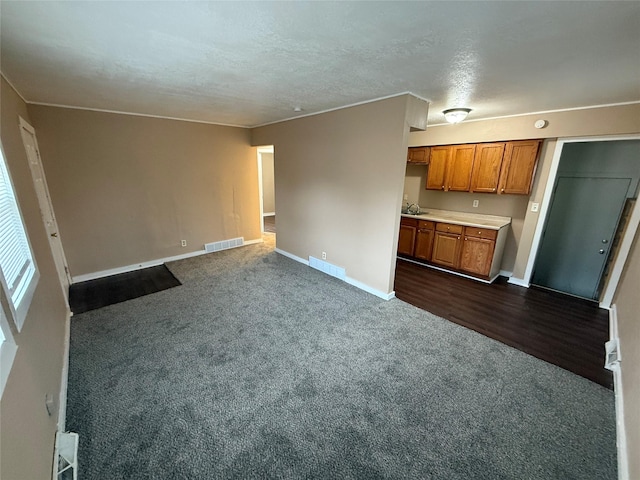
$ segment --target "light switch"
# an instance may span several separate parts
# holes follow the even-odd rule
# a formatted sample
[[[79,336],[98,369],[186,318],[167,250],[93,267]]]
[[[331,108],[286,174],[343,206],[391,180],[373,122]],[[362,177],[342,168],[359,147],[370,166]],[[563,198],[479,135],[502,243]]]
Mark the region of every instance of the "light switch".
[[[531,211],[534,212],[538,212],[539,210],[539,203],[532,203],[531,207]]]

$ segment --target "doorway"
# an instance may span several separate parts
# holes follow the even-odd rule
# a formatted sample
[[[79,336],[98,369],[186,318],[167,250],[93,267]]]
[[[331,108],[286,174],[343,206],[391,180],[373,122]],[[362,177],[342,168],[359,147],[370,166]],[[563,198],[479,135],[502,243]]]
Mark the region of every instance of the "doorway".
[[[600,300],[606,284],[607,267],[618,251],[623,233],[620,222],[623,212],[637,196],[640,176],[640,141],[627,140],[623,141],[578,142],[565,145],[562,151],[543,229],[530,283],[541,287],[596,301]]]
[[[276,234],[275,181],[274,154],[273,146],[258,147],[258,165],[259,187],[260,204],[261,226],[261,230],[263,234]]]
[[[20,129],[30,168],[39,204],[41,214],[48,236],[49,243],[60,282],[67,305],[69,300],[69,287],[72,282],[62,244],[58,226],[55,216],[38,147],[35,129],[21,117],[19,117]]]

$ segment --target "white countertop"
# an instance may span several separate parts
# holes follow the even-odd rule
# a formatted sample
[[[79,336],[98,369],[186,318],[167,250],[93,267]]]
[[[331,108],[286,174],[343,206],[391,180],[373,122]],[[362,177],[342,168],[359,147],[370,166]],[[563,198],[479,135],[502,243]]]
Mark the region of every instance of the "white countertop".
[[[480,214],[476,214],[452,211],[434,209],[422,207],[420,215],[408,214],[401,214],[402,217],[439,222],[449,223],[482,228],[497,230],[510,224],[512,219],[508,217]]]

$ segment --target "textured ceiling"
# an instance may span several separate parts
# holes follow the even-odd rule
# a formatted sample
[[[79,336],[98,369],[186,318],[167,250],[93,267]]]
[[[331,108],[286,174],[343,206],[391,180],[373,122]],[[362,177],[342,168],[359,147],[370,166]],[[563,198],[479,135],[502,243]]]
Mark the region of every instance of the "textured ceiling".
[[[442,109],[457,106],[472,107],[472,119],[640,100],[640,2],[243,2],[34,2],[1,0],[1,71],[27,101],[189,119],[232,125],[253,126],[294,117],[293,108],[300,105],[307,114],[409,91],[431,101],[429,124],[443,123]]]

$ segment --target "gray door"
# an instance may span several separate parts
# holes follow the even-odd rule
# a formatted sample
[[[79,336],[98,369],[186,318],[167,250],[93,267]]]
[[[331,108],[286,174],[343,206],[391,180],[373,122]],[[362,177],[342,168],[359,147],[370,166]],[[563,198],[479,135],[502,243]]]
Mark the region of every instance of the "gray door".
[[[549,288],[585,298],[597,300],[599,284],[625,201],[631,179],[624,178],[574,177],[560,177],[557,182],[541,244],[539,249],[532,280],[533,284]]]

